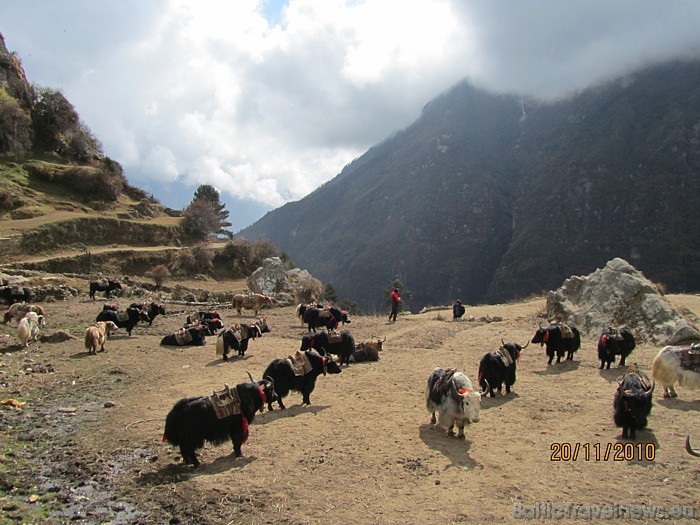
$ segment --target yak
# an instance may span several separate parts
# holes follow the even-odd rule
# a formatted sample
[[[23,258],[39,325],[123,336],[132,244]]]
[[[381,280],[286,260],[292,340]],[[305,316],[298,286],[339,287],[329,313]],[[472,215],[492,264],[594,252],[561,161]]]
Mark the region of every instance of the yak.
[[[154,319],[159,315],[165,315],[166,311],[164,305],[158,303],[152,302],[148,305],[141,303],[133,303],[129,306],[132,308],[138,308],[139,310],[143,310],[147,312],[149,319],[149,326],[151,326]]]
[[[351,357],[355,348],[355,341],[349,330],[342,330],[338,332],[326,332],[312,333],[302,336],[300,351],[317,348],[324,348],[327,353],[339,356],[339,363],[349,365]]]
[[[464,427],[466,423],[479,422],[480,416],[481,397],[485,394],[474,390],[471,382],[467,376],[463,373],[451,368],[445,369],[437,367],[433,370],[428,378],[425,396],[427,409],[431,416],[431,426],[438,423],[435,413],[439,412],[439,424],[445,428],[447,436],[454,436],[453,427],[457,425],[458,431],[457,438],[464,438]]]
[[[653,360],[651,372],[653,379],[661,384],[664,390],[663,397],[678,397],[674,387],[676,382],[683,387],[691,389],[700,389],[700,343],[687,346],[664,346]]]
[[[205,333],[206,327],[200,324],[182,328],[177,332],[168,335],[163,338],[160,343],[161,345],[174,346],[204,346],[206,343]]]
[[[108,337],[118,330],[118,328],[112,321],[108,321],[104,322],[97,322],[85,330],[84,337],[84,341],[85,347],[89,354],[96,355],[98,348],[103,352],[105,351],[104,345]]]
[[[110,293],[114,290],[121,290],[122,286],[119,280],[113,280],[109,279],[106,284],[102,281],[93,281],[89,283],[89,295],[91,299],[95,300],[95,295],[97,291],[104,291],[107,298],[109,298]]]
[[[551,365],[553,359],[556,353],[557,359],[556,363],[559,363],[566,353],[566,360],[573,360],[573,355],[580,347],[580,334],[578,329],[574,325],[560,323],[562,324],[552,324],[546,328],[539,327],[532,339],[531,342],[546,346],[546,355],[549,357],[547,365]]]
[[[356,345],[355,349],[350,357],[354,362],[377,361],[379,360],[379,352],[382,351],[382,345],[386,340],[386,336],[383,340],[377,339],[373,339],[365,341]]]
[[[221,315],[217,311],[213,310],[203,311],[205,310],[201,310],[187,316],[185,324],[195,324],[199,323],[203,320],[208,319],[218,319],[223,322]]]
[[[260,309],[273,305],[274,301],[270,296],[262,294],[254,294],[236,294],[232,301],[232,307],[237,311],[238,315],[242,315],[242,309],[253,310],[256,317],[258,314]]]
[[[611,327],[607,327],[602,332],[598,341],[598,358],[600,362],[600,369],[606,368],[609,369],[612,363],[614,363],[616,355],[620,355],[620,360],[619,367],[625,366],[625,361],[636,345],[634,336],[628,328],[624,328],[617,330]]]
[[[304,323],[304,317],[306,310],[310,308],[323,309],[324,305],[320,303],[310,303],[308,304],[298,304],[295,310],[295,315],[300,321],[303,326]]]
[[[282,399],[288,395],[290,391],[300,392],[303,398],[302,405],[311,405],[310,396],[314,389],[316,381],[319,375],[334,374],[342,373],[339,365],[322,349],[301,351],[286,359],[274,359],[263,372],[263,377],[269,377],[273,380],[278,403],[281,410],[286,408]],[[273,411],[272,401],[268,400],[268,409]]]
[[[201,396],[179,399],[167,415],[163,437],[163,441],[179,447],[184,463],[197,467],[200,463],[195,452],[204,446],[205,441],[218,446],[230,439],[233,445],[234,455],[239,458],[243,455],[241,448],[249,436],[248,426],[253,422],[256,411],[262,411],[266,403],[272,402],[277,399],[272,381],[267,378],[256,382],[239,383],[232,389],[226,385],[223,391],[215,392],[210,396]]]
[[[32,295],[31,288],[15,286],[0,286],[0,296],[10,305],[23,302],[29,303]]]
[[[142,310],[134,308],[127,308],[124,312],[120,312],[112,310],[103,310],[96,316],[96,321],[112,321],[118,328],[126,328],[128,335],[131,336],[132,329],[140,322],[149,322],[148,314]]]
[[[635,440],[637,430],[643,430],[647,425],[647,420],[652,407],[652,394],[656,384],[645,374],[634,365],[628,369],[623,378],[619,383],[615,393],[613,403],[615,425],[623,428],[622,437]]]
[[[521,350],[525,349],[530,344],[529,342],[523,347],[516,343],[506,343],[501,339],[502,345],[497,351],[485,354],[480,361],[478,373],[478,382],[481,387],[483,392],[487,392],[491,397],[495,397],[494,388],[496,388],[501,395],[502,390],[502,386],[505,382],[506,394],[511,393],[511,388],[516,381],[516,366],[520,356]]]
[[[33,312],[29,312],[18,322],[17,333],[17,337],[23,347],[28,347],[30,342],[34,342],[38,339],[40,328],[44,326],[44,316]]]
[[[238,351],[238,357],[244,357],[247,350],[250,339],[254,339],[270,332],[266,317],[262,316],[253,324],[242,324],[235,323],[230,327],[220,333],[217,338],[216,345],[217,355],[221,355],[223,360],[227,360],[230,347]]]
[[[307,308],[304,314],[303,321],[308,327],[309,332],[316,332],[316,328],[320,327],[324,327],[328,330],[334,330],[338,327],[340,323],[347,324],[351,322],[346,311],[333,306],[327,309]]]
[[[5,324],[14,319],[18,321],[22,318],[29,312],[34,312],[40,315],[45,315],[43,307],[37,305],[25,303],[13,303],[4,313],[3,323]]]

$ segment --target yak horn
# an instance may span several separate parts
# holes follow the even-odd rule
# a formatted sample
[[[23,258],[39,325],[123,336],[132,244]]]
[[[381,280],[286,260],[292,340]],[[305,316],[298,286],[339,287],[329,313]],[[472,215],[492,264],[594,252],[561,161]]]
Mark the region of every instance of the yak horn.
[[[700,452],[695,451],[691,448],[690,439],[689,435],[687,435],[685,444],[686,450],[689,454],[696,457],[700,457]]]
[[[255,381],[249,371],[246,371],[246,372],[248,375],[250,379],[250,382],[255,382]]]
[[[489,392],[490,388],[490,386],[487,380],[485,379],[484,378],[484,382],[486,385],[486,389],[481,392],[480,393],[481,397],[482,397]]]
[[[269,381],[271,383],[273,391],[274,389],[274,378],[270,376],[265,376],[265,379]]]
[[[524,350],[529,345],[531,341],[529,339],[527,343],[525,346],[521,346],[521,350]]]
[[[646,393],[646,397],[651,398],[654,390],[655,388],[655,381],[652,381],[652,385],[650,390]]]
[[[502,347],[505,347],[506,344],[503,339],[501,339]]]

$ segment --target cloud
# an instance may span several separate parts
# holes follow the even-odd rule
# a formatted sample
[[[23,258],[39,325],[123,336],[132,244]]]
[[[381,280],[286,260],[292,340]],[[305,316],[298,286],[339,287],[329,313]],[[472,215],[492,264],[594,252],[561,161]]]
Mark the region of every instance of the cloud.
[[[86,0],[4,0],[0,4],[0,28],[9,49],[18,53],[32,82],[61,89],[104,146],[105,152],[123,165],[128,179],[144,184],[167,205],[178,206],[189,201],[198,184],[212,183],[233,203],[252,202],[241,221],[253,222],[256,213],[300,198],[339,173],[343,166],[378,142],[413,122],[427,102],[465,77],[488,89],[556,98],[649,62],[700,50],[700,4],[694,0],[660,2],[649,0],[532,0],[516,2],[508,0],[240,0],[108,0],[97,2]]]

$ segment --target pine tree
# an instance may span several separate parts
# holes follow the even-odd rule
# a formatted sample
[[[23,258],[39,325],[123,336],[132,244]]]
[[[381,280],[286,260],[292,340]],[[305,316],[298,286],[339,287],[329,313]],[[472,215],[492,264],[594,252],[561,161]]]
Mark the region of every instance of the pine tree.
[[[191,206],[197,201],[204,201],[210,204],[217,218],[217,224],[215,228],[211,233],[218,235],[224,235],[232,239],[232,233],[226,229],[233,224],[227,221],[230,212],[225,209],[225,204],[220,202],[220,196],[218,190],[210,184],[202,184],[195,191]]]

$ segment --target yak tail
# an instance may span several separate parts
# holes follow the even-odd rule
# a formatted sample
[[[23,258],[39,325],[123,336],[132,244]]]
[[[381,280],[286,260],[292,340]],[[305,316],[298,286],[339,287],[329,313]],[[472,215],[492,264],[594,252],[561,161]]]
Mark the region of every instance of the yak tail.
[[[219,334],[216,341],[216,355],[219,356],[223,356],[224,354],[224,340],[223,336],[224,332],[223,331],[219,333]]]

